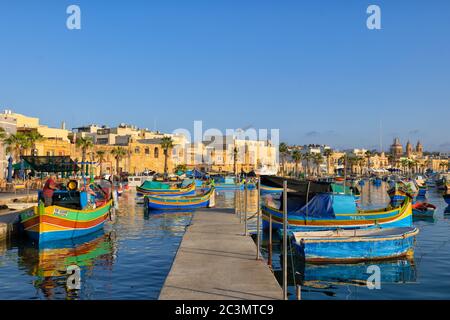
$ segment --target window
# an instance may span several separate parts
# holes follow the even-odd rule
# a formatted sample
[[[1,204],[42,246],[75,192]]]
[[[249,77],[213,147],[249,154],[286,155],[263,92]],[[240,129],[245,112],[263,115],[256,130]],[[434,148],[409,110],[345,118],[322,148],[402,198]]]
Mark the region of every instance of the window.
[[[140,153],[140,148],[138,147],[135,148],[135,153],[138,154]]]
[[[150,154],[150,150],[147,146],[145,149],[145,154],[148,155]]]
[[[158,158],[159,156],[159,149],[156,147],[154,150],[154,158]]]

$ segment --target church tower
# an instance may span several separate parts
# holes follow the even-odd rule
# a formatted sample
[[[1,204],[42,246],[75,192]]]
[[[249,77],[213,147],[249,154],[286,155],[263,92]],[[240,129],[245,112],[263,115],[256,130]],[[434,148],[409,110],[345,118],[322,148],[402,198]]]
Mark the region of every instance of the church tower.
[[[413,154],[413,148],[411,143],[409,142],[411,141],[408,141],[406,147],[406,157],[410,158]]]
[[[393,157],[396,160],[400,159],[403,155],[403,147],[400,143],[400,142],[399,138],[395,138],[394,141],[394,142],[391,146],[390,150]]]
[[[423,156],[423,151],[424,153],[423,146],[419,140],[416,147],[416,153],[417,157],[422,158]]]

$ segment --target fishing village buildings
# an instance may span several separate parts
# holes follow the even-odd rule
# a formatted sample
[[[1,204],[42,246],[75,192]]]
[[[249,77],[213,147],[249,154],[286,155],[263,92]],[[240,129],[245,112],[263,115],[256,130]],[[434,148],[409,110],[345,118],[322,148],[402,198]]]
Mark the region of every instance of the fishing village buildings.
[[[448,157],[425,154],[423,145],[419,142],[414,147],[409,141],[404,149],[398,138],[394,140],[389,153],[358,149],[346,151],[333,150],[330,146],[320,145],[286,146],[285,151],[282,145],[278,146],[273,145],[270,140],[251,140],[239,135],[205,136],[202,141],[192,142],[183,134],[167,134],[121,123],[116,127],[92,124],[67,130],[63,122],[60,128],[52,128],[40,123],[39,118],[27,116],[5,110],[0,116],[0,127],[5,138],[19,133],[39,136],[27,147],[9,145],[2,139],[0,150],[0,171],[2,178],[6,177],[9,156],[12,155],[17,168],[18,158],[22,155],[51,156],[69,156],[76,161],[81,161],[83,157],[83,149],[76,141],[89,139],[93,144],[85,149],[85,161],[95,162],[95,174],[125,172],[132,174],[137,174],[147,171],[164,172],[166,158],[162,144],[164,137],[170,137],[173,144],[167,155],[167,168],[169,173],[174,172],[176,168],[199,169],[212,172],[226,172],[230,173],[247,172],[264,168],[284,175],[297,176],[303,174],[321,176],[325,176],[343,172],[346,160],[348,173],[363,174],[382,172],[388,168],[397,168],[411,172],[423,172],[427,169],[442,171],[448,168]],[[115,150],[119,148],[123,151],[120,156],[114,155]]]
[[[170,134],[138,128],[131,125],[121,124],[116,127],[103,126],[92,124],[75,128],[70,131],[66,129],[64,123],[58,128],[51,128],[41,124],[38,118],[23,115],[7,110],[0,114],[0,127],[4,130],[5,138],[20,133],[35,133],[39,138],[27,147],[12,145],[8,145],[3,138],[0,147],[1,157],[0,170],[3,179],[7,175],[8,159],[11,154],[17,169],[20,155],[51,156],[69,156],[78,163],[83,157],[83,149],[77,141],[89,139],[93,143],[85,149],[85,160],[96,163],[95,174],[125,172],[132,174],[137,174],[147,171],[163,172],[166,164],[166,159],[162,145],[163,137],[170,137],[173,145],[169,150],[167,157],[167,169],[170,174],[178,167],[187,168],[198,168],[210,171],[221,172],[248,172],[263,166],[274,169],[278,169],[277,148],[266,141],[257,141],[232,137],[222,137],[223,144],[213,144],[210,139],[195,143],[190,141],[182,134]],[[123,151],[118,158],[113,151],[119,148]]]

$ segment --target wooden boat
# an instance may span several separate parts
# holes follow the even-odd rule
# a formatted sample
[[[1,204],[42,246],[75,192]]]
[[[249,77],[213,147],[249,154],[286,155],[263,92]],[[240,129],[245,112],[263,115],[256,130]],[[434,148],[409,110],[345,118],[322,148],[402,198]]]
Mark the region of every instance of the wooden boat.
[[[77,210],[56,206],[52,206],[46,208],[42,205],[34,207],[33,211],[25,212],[20,215],[23,228],[31,239],[40,244],[50,241],[80,237],[99,230],[102,228],[105,222],[109,217],[112,200],[102,207],[90,210]]]
[[[283,188],[272,187],[264,185],[261,185],[261,195],[270,194],[278,194],[283,192]]]
[[[66,239],[70,239],[87,235],[101,229],[110,216],[110,212],[112,208],[113,200],[109,198],[100,199],[90,202],[87,192],[73,191],[56,191],[53,200],[54,205],[45,208],[41,196],[38,205],[25,211],[20,214],[20,222],[23,229],[32,240],[39,244],[51,241]]]
[[[373,210],[369,211],[357,210],[352,195],[323,195],[327,197],[333,196],[333,200],[338,199],[344,203],[341,210],[339,207],[333,208],[333,212],[328,212],[320,211],[325,207],[330,208],[329,204],[324,205],[320,204],[322,195],[317,199],[317,195],[306,205],[296,212],[289,211],[288,216],[288,229],[296,231],[326,230],[333,229],[360,229],[382,227],[380,228],[407,227],[412,226],[412,202],[411,198],[407,197],[401,206],[393,209]],[[267,205],[263,205],[262,210],[263,228],[268,229],[270,217],[272,221],[272,229],[281,229],[283,225],[283,212]],[[351,205],[353,200],[354,209]]]
[[[317,263],[339,263],[358,262],[372,260],[381,260],[402,257],[412,257],[413,255],[415,237],[419,231],[416,227],[403,227],[401,228],[380,228],[365,230],[340,230],[297,232],[293,232],[293,242],[298,253],[305,258],[306,261]]]
[[[175,197],[153,196],[145,196],[144,200],[146,208],[150,210],[185,210],[190,209],[210,207],[214,207],[215,203],[215,188],[211,187],[205,194],[192,196]]]
[[[417,202],[419,203],[414,204],[413,207],[413,216],[416,217],[433,217],[435,212],[437,208],[433,205],[429,203]]]
[[[138,194],[152,196],[159,196],[172,197],[192,195],[195,194],[196,185],[194,182],[184,187],[172,187],[168,184],[163,188],[150,188],[146,187],[146,183],[148,186],[148,181],[141,186],[136,188]],[[162,187],[165,184],[161,184]]]

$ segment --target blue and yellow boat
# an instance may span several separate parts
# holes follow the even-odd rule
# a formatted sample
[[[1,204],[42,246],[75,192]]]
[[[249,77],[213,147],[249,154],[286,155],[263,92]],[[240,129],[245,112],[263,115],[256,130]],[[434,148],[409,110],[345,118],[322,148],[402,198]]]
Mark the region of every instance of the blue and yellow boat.
[[[215,188],[211,187],[206,193],[200,195],[190,196],[175,197],[153,196],[145,196],[144,199],[145,207],[150,210],[184,210],[200,208],[213,207],[215,204]]]
[[[186,196],[195,194],[196,184],[197,183],[193,182],[186,186],[180,186],[176,185],[174,186],[160,182],[150,181],[145,181],[140,187],[136,187],[137,193],[139,195],[158,196],[171,197]]]
[[[261,195],[272,194],[279,194],[283,192],[283,188],[273,187],[268,186],[264,185],[261,185]]]
[[[319,230],[342,229],[360,229],[382,227],[382,228],[403,227],[408,227],[412,226],[412,202],[410,198],[406,198],[402,206],[391,209],[387,209],[366,211],[357,209],[356,204],[352,195],[321,193],[316,195],[305,205],[296,209],[288,209],[288,229],[292,231],[306,231]],[[262,211],[263,227],[268,229],[270,217],[272,221],[272,229],[282,229],[284,215],[282,211],[266,204],[262,206]]]
[[[391,259],[401,257],[412,257],[414,252],[414,240],[419,231],[416,227],[404,227],[402,228],[380,228],[365,230],[339,230],[296,232],[293,233],[293,242],[296,249],[299,254],[304,257],[306,261],[316,263],[343,263]]]

